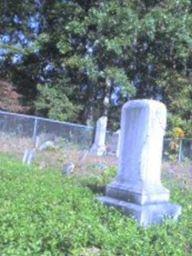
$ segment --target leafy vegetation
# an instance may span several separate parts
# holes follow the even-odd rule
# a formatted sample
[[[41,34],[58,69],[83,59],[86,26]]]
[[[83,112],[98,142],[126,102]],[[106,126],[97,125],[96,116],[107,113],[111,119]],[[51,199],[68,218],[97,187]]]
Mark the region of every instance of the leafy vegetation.
[[[109,209],[101,204],[96,199],[96,195],[89,188],[90,183],[99,185],[103,185],[111,179],[111,171],[109,170],[102,176],[90,179],[62,176],[59,172],[48,170],[40,170],[35,167],[29,167],[22,165],[13,159],[1,155],[0,160],[0,185],[1,189],[0,198],[0,254],[8,256],[25,255],[73,255],[77,256],[82,255],[101,255],[105,256],[118,255],[176,255],[192,255],[192,217],[191,213],[192,191],[186,187],[177,180],[174,181],[167,176],[165,181],[167,187],[171,188],[172,200],[183,205],[183,212],[179,222],[167,221],[162,225],[143,229],[138,227],[133,219],[124,216],[114,209]]]

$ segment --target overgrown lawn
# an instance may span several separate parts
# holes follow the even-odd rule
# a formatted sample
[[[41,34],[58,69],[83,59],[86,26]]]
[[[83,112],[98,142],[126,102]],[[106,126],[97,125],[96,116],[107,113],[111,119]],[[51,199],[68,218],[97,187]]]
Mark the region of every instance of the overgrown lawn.
[[[192,255],[192,189],[185,185],[185,182],[179,180],[168,175],[164,181],[167,187],[171,189],[172,200],[176,203],[181,204],[183,208],[182,215],[178,222],[168,221],[160,226],[156,226],[145,229],[139,228],[133,219],[124,216],[116,210],[107,208],[97,201],[95,191],[99,191],[111,178],[114,174],[114,169],[106,170],[103,175],[82,177],[78,176],[70,177],[64,177],[60,172],[51,170],[40,170],[36,167],[27,167],[9,157],[1,156],[0,159],[0,256],[48,255],[52,256],[61,255],[89,256],[96,255],[109,256],[150,255],[184,255]]]

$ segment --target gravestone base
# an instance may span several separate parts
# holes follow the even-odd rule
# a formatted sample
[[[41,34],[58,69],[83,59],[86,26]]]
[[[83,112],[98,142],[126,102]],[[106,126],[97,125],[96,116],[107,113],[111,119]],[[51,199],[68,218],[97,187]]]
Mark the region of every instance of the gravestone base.
[[[141,205],[120,200],[105,196],[98,197],[98,199],[103,203],[108,206],[114,207],[118,209],[126,215],[129,215],[136,219],[139,225],[145,227],[155,224],[160,224],[167,218],[175,220],[177,220],[177,219],[181,213],[181,206],[167,202],[155,203]]]
[[[138,183],[134,184],[128,183],[126,184],[116,181],[106,186],[106,196],[116,199],[129,202],[129,203],[133,203],[141,205],[146,204],[153,203],[168,202],[169,200],[170,194],[168,189],[164,188],[161,184],[157,185],[149,185],[145,186],[141,184]]]

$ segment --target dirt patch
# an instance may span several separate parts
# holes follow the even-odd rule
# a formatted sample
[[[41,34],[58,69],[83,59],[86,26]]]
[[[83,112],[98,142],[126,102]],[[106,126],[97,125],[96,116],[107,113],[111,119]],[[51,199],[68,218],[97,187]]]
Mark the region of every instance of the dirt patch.
[[[73,163],[75,167],[74,166],[73,175],[98,175],[103,173],[107,169],[111,167],[118,167],[118,160],[116,156],[112,155],[98,156],[92,155],[86,150],[79,149],[78,145],[65,144],[67,145],[57,146],[57,144],[55,148],[49,148],[43,151],[37,150],[35,159],[33,164],[38,165],[40,169],[44,170],[48,168],[53,170],[57,170],[61,171],[64,165],[68,163]],[[26,149],[34,148],[34,143],[30,138],[16,137],[1,133],[0,136],[0,152],[11,155],[15,156],[18,160],[22,161],[23,156]],[[188,162],[179,163],[175,162],[163,162],[162,167],[162,177],[167,177],[177,179],[182,181],[188,185],[192,187],[192,164],[189,160]]]

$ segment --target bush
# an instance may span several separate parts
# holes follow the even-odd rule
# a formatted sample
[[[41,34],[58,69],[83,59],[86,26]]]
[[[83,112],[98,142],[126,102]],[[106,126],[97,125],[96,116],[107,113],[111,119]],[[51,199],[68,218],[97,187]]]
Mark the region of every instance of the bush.
[[[97,255],[109,256],[118,255],[192,255],[192,217],[191,212],[192,192],[184,187],[182,188],[172,182],[166,181],[167,185],[171,187],[174,201],[183,205],[183,212],[181,218],[178,222],[168,221],[160,226],[156,226],[144,229],[138,227],[133,219],[124,216],[114,209],[110,209],[104,206],[96,200],[96,196],[86,185],[86,181],[81,182],[80,178],[62,176],[59,172],[49,170],[45,171],[41,171],[34,167],[26,167],[17,162],[2,156],[0,159],[0,185],[1,189],[0,198],[0,255],[12,256],[39,255],[78,255],[76,256]],[[98,183],[99,184],[106,180],[101,178]]]

